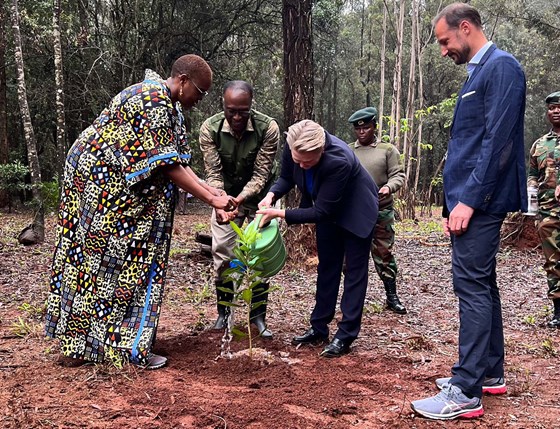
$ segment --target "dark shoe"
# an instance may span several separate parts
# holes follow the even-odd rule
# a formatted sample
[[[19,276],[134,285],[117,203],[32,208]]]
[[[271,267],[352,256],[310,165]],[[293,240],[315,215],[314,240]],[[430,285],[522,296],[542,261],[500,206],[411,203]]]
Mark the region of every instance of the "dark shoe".
[[[292,345],[305,344],[320,344],[328,341],[328,335],[321,334],[316,331],[311,326],[304,334],[300,336],[295,336],[292,340]]]
[[[387,307],[392,311],[398,314],[405,314],[408,312],[404,306],[400,301],[397,294],[396,289],[396,281],[392,280],[385,280],[384,285],[387,299],[386,302]]]
[[[149,370],[153,370],[158,369],[164,367],[167,363],[167,358],[162,356],[151,353],[149,353],[147,357],[147,362],[144,364],[137,363],[133,361],[131,361],[133,364],[141,368]]]
[[[226,328],[227,322],[227,318],[229,315],[229,307],[219,302],[232,302],[233,294],[227,290],[233,290],[233,282],[226,282],[224,283],[220,280],[216,280],[215,284],[216,286],[217,307],[218,317],[212,329],[215,330],[222,330]]]
[[[406,314],[407,312],[406,308],[404,306],[400,301],[397,295],[398,294],[390,294],[392,295],[387,295],[387,298],[386,303],[388,308],[392,311],[398,314]]]
[[[257,328],[262,339],[272,339],[273,335],[271,331],[268,329],[264,319],[264,316],[259,316],[252,320],[252,322]]]
[[[554,312],[553,318],[549,323],[548,321],[547,326],[550,328],[560,328],[560,298],[555,298],[554,300],[553,298]]]
[[[331,343],[326,346],[321,353],[320,356],[330,358],[340,357],[350,352],[350,342],[346,342],[337,338],[334,338]]]
[[[267,327],[265,321],[267,307],[269,284],[267,283],[261,283],[254,287],[251,303],[252,310],[250,312],[250,318],[252,323],[258,328],[259,334],[263,339],[272,339],[272,332]]]
[[[65,356],[61,354],[60,354],[57,359],[57,364],[64,367],[71,368],[77,367],[90,364],[93,363],[86,360],[78,358],[74,358]]]
[[[218,317],[213,327],[211,328],[214,330],[221,330],[225,329],[226,325],[226,320],[225,311],[223,312],[219,312]]]

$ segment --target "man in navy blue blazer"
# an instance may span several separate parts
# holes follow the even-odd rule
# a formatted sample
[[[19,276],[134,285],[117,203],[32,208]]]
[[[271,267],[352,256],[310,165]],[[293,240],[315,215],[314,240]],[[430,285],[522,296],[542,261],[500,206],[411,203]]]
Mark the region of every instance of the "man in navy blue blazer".
[[[500,241],[500,228],[507,213],[525,208],[527,201],[523,133],[526,83],[522,68],[513,56],[499,49],[485,37],[478,11],[468,4],[454,3],[443,9],[433,21],[436,36],[443,56],[448,56],[457,64],[467,64],[468,78],[459,94],[455,109],[444,172],[444,192],[449,216],[444,221],[444,228],[452,243],[452,270],[454,291],[459,300],[459,356],[451,371],[452,376],[436,380],[436,385],[443,390],[436,396],[412,402],[412,409],[425,417],[437,419],[472,418],[482,416],[484,412],[481,399],[483,393],[498,394],[507,392],[504,377],[504,343],[500,296],[496,280],[496,257]]]
[[[288,224],[315,223],[319,264],[317,270],[316,302],[310,318],[311,327],[303,335],[294,337],[292,344],[312,344],[326,342],[329,337],[328,325],[334,318],[343,265],[345,260],[344,287],[340,305],[342,317],[338,324],[338,330],[331,342],[322,350],[321,357],[339,357],[349,352],[351,343],[357,338],[360,329],[364,303],[367,288],[369,253],[378,213],[378,190],[376,184],[346,143],[328,133],[318,124],[310,120],[304,120],[289,127],[280,176],[267,195],[259,204],[258,214],[263,214],[263,224],[275,217],[284,218]],[[271,208],[274,202],[289,192],[295,185],[301,191],[300,208],[287,210]]]

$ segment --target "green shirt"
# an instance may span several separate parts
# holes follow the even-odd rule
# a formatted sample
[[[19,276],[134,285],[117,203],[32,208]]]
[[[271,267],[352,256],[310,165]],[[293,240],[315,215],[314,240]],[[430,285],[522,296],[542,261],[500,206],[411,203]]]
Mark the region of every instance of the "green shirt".
[[[362,165],[372,177],[379,188],[385,186],[389,187],[391,194],[387,197],[380,199],[379,204],[381,210],[392,205],[393,201],[393,194],[403,186],[405,179],[404,167],[398,150],[393,144],[384,142],[378,142],[368,145],[362,145],[357,141],[349,145],[356,155]]]
[[[201,127],[199,141],[204,160],[207,179],[208,184],[216,188],[225,190],[229,195],[245,198],[244,204],[256,209],[256,205],[265,195],[274,177],[275,169],[274,161],[279,143],[279,127],[274,119],[259,112],[252,110],[245,130],[239,139],[234,136],[223,112],[217,114],[207,119]]]

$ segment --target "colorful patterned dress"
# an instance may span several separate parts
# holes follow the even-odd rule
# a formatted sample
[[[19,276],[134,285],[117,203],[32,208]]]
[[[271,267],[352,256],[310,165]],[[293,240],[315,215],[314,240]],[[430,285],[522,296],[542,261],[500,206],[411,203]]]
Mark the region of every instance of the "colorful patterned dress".
[[[58,238],[54,256],[47,307],[46,335],[60,340],[62,353],[66,356],[97,362],[109,360],[120,366],[127,359],[144,365],[153,342],[159,318],[172,229],[173,211],[176,199],[176,186],[156,167],[177,163],[188,163],[190,156],[182,114],[172,103],[169,90],[164,80],[151,70],[147,70],[144,81],[127,88],[117,95],[90,127],[83,131],[68,153],[65,167],[64,188],[59,209]]]

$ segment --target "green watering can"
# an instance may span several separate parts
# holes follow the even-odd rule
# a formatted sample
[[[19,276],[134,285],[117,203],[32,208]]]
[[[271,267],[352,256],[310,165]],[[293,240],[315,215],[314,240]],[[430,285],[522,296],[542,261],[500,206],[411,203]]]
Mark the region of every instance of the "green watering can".
[[[262,261],[259,265],[255,266],[255,269],[262,272],[262,276],[266,278],[274,276],[282,269],[286,262],[287,254],[283,239],[280,233],[277,219],[273,219],[269,223],[259,230],[261,236],[252,247],[252,253],[256,256],[262,257]],[[257,215],[255,218],[246,228],[251,228],[258,229],[263,215]]]

